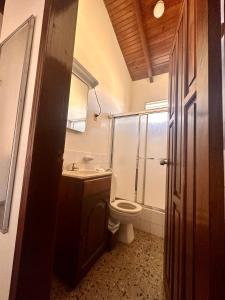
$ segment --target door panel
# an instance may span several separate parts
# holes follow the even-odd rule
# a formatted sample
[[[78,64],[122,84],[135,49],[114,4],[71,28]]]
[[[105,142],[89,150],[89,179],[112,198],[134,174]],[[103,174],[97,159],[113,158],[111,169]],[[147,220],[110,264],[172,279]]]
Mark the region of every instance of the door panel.
[[[169,126],[168,135],[168,158],[169,164],[167,170],[167,192],[166,213],[165,234],[165,249],[164,251],[165,255],[164,274],[167,292],[169,293],[169,289],[171,289],[172,275],[171,277],[172,271],[172,262],[173,264],[172,255],[172,241],[173,243],[172,234],[172,224],[171,219],[173,214],[172,213],[172,209],[173,177],[173,170],[174,146],[174,122],[172,121]]]
[[[224,272],[224,202],[223,179],[223,145],[222,122],[221,60],[220,37],[220,1],[204,0],[185,0],[170,59],[170,109],[167,178],[166,222],[165,235],[164,276],[167,298],[171,300],[203,300],[225,299]]]
[[[179,208],[178,210],[176,206],[174,203],[173,212],[173,226],[174,224],[173,233],[173,258],[173,298],[171,299],[176,300],[180,299],[179,298],[179,291],[180,287],[177,283],[179,282],[179,275],[180,255],[180,250],[179,252],[180,244],[180,213]]]
[[[181,157],[182,151],[182,118],[183,86],[183,65],[184,61],[183,57],[184,51],[184,39],[183,35],[184,31],[184,27],[183,18],[182,18],[179,30],[178,31],[178,35],[177,39],[179,60],[178,59],[177,66],[178,64],[177,71],[177,87],[176,92],[177,90],[176,112],[175,116],[176,120],[176,136],[175,141],[176,139],[175,156],[175,161],[174,178],[175,176],[174,185],[174,192],[180,199],[181,195],[181,161],[182,155]]]
[[[196,138],[196,107],[195,98],[186,105],[185,110],[185,159],[186,181],[186,188],[184,194],[184,221],[185,225],[184,230],[185,241],[184,250],[184,292],[185,298],[183,299],[189,300],[193,300],[194,271],[194,260],[195,226],[195,209],[196,211],[195,202],[195,175],[196,153],[196,146],[195,142]]]
[[[174,115],[175,107],[175,103],[176,101],[174,91],[176,90],[177,86],[177,59],[176,61],[177,53],[177,46],[176,44],[172,51],[170,65],[171,72],[170,73],[170,95],[169,99],[170,103],[170,110],[169,108],[170,113],[170,117],[172,117]]]
[[[196,73],[195,68],[196,70],[196,39],[195,35],[196,31],[196,8],[195,10],[196,4],[196,0],[190,0],[186,2],[187,8],[187,42],[188,40],[187,47],[187,80],[188,86],[189,88],[195,78]]]
[[[109,212],[108,207],[109,192],[103,192],[100,194],[87,196],[83,198],[81,231],[80,233],[81,237],[80,242],[80,266],[81,274],[84,274],[93,262],[105,249],[107,237],[107,225]]]

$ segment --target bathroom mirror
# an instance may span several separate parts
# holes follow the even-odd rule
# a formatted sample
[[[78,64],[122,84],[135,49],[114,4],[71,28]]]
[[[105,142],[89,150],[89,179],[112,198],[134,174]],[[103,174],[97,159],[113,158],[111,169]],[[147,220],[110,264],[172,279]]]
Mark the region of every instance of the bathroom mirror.
[[[0,128],[0,229],[2,233],[6,233],[8,230],[14,181],[18,150],[19,146],[24,104],[25,98],[31,50],[34,25],[34,17],[32,16],[18,28],[6,39],[0,44]]]
[[[68,129],[80,132],[85,132],[86,128],[87,117],[88,99],[89,90],[93,88],[98,85],[98,81],[74,58],[71,80],[70,94],[69,103],[68,115],[67,120],[67,127]]]

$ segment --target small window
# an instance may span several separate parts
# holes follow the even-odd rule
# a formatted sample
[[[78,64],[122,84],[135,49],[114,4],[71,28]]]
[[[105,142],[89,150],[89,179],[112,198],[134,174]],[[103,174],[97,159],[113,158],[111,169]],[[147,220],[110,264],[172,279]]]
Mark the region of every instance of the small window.
[[[160,100],[162,101],[157,101],[149,102],[145,103],[145,110],[149,110],[164,109],[168,109],[168,100]]]

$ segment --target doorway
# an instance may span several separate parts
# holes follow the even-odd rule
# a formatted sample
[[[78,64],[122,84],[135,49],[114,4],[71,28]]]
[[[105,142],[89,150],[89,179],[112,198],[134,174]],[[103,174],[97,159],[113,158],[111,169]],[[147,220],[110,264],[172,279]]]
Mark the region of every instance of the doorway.
[[[156,110],[128,115],[110,117],[119,112],[131,111],[125,100],[132,82],[121,53],[118,60],[119,45],[114,41],[108,45],[104,41],[110,36],[115,37],[103,1],[93,1],[91,5],[88,1],[83,1],[80,5],[78,11],[78,22],[75,41],[73,76],[79,75],[77,81],[82,81],[83,92],[76,96],[76,84],[71,84],[70,101],[65,142],[63,171],[61,181],[61,193],[59,197],[58,223],[56,233],[56,256],[55,260],[52,295],[52,299],[63,298],[81,297],[81,289],[86,297],[95,293],[96,284],[99,290],[96,296],[101,297],[101,293],[113,299],[116,295],[134,297],[141,296],[158,294],[160,298],[163,291],[162,286],[163,272],[163,226],[164,222],[166,167],[160,166],[158,158],[166,159],[166,137],[167,111]],[[126,246],[118,242],[110,252],[105,251],[102,255],[102,250],[105,245],[104,237],[105,227],[105,205],[107,201],[108,211],[110,215],[111,205],[107,190],[108,182],[106,178],[95,179],[89,178],[83,180],[83,188],[79,188],[79,184],[76,175],[98,171],[102,173],[102,177],[111,166],[111,127],[114,127],[114,145],[112,153],[117,154],[117,137],[124,144],[120,146],[125,147],[126,142],[132,145],[132,155],[135,154],[130,161],[123,161],[124,172],[121,177],[117,178],[117,196],[128,202],[121,208],[133,206],[130,201],[135,198],[135,181],[138,185],[139,200],[131,202],[139,204],[144,200],[144,193],[148,193],[149,178],[143,180],[146,171],[146,177],[151,176],[148,171],[147,160],[153,153],[153,147],[165,153],[157,154],[156,159],[159,170],[163,170],[164,182],[160,184],[160,196],[152,194],[151,201],[158,197],[159,202],[154,209],[154,203],[145,203],[145,211],[149,213],[141,223],[146,225],[145,231],[136,224],[132,224],[135,229],[134,242]],[[125,180],[134,184],[125,187],[124,191],[133,193],[134,198],[124,197],[119,191]],[[140,163],[139,178],[130,177],[130,173],[135,174],[138,170],[130,168],[129,164],[135,165]],[[105,72],[105,57],[112,62],[110,74]],[[94,77],[95,87],[87,88],[86,78]],[[87,13],[88,21],[91,16],[99,14],[101,10],[101,18],[96,23],[94,18],[88,22],[84,17]],[[81,115],[81,111],[75,100],[79,98],[79,102],[85,103],[85,113]],[[88,33],[84,39],[80,34],[89,25],[92,29],[92,34]],[[81,214],[74,215],[79,208],[74,205],[73,199],[81,205]],[[134,269],[139,270],[137,277],[141,280],[143,284],[137,283],[134,277]],[[134,120],[134,124],[128,121],[129,125],[125,128],[118,122],[123,120],[125,123],[130,119]],[[144,270],[141,265],[143,260],[151,260],[152,264],[147,264]],[[86,195],[81,202],[76,192],[80,190],[80,195]],[[77,125],[81,121],[86,123],[82,130]],[[163,87],[167,98],[168,82]],[[145,284],[144,277],[148,271],[150,275]],[[101,32],[101,37],[97,43],[92,44]],[[82,74],[77,74],[78,63],[82,70]],[[92,185],[91,191],[81,192]],[[163,139],[156,139],[162,131]],[[67,292],[68,283],[73,287]],[[84,51],[92,45],[92,51]],[[134,132],[142,131],[142,137]],[[138,251],[140,259],[134,259]],[[129,281],[135,282],[129,289]],[[101,191],[94,190],[97,184]],[[154,232],[156,236],[151,235],[150,227]],[[153,285],[157,285],[157,291],[153,290]],[[146,182],[146,192],[142,185]],[[69,249],[79,249],[72,253]],[[142,248],[149,249],[145,254]],[[152,87],[147,79],[146,85]],[[112,222],[116,221],[118,225],[118,219],[114,218]],[[114,236],[114,232],[110,232],[109,236]],[[64,244],[71,245],[65,249]],[[116,95],[112,97],[116,87]],[[121,176],[121,168],[117,171]],[[153,144],[148,139],[155,140]],[[138,147],[137,139],[141,141]],[[138,154],[138,148],[143,152]],[[85,291],[90,284],[90,290]],[[104,48],[104,55],[100,50]],[[79,110],[79,115],[74,114]],[[113,165],[113,177],[115,172]],[[140,207],[144,210],[144,204]],[[111,72],[114,76],[112,81]],[[84,102],[80,101],[83,96]],[[103,19],[105,21],[103,30]],[[155,187],[153,183],[151,190]],[[138,246],[143,243],[143,247]]]
[[[49,1],[46,6],[45,25],[43,31],[42,47],[37,88],[36,93],[37,101],[34,108],[34,122],[31,128],[30,150],[27,162],[27,171],[20,218],[19,223],[19,233],[16,248],[11,299],[48,299],[54,240],[53,236],[56,218],[56,202],[57,194],[55,190],[61,176],[63,147],[65,138],[66,113],[68,105],[65,101],[69,94],[69,85],[71,74],[72,48],[74,31],[70,32],[71,24],[74,24],[75,3],[71,1],[61,4]],[[207,299],[213,299],[214,295],[223,295],[223,288],[220,283],[220,289],[216,290],[215,282],[222,283],[221,274],[216,267],[219,262],[223,265],[223,247],[217,244],[217,247],[206,247],[205,258],[212,258],[210,264],[204,264],[206,272],[201,268],[197,269],[199,277],[203,284],[198,285],[198,295],[205,294]],[[219,213],[213,205],[212,198],[218,194],[218,203],[221,208],[221,197],[220,180],[215,181],[218,176],[213,177],[208,168],[204,174],[210,177],[210,190],[212,194],[206,193],[204,207],[210,207],[215,208],[210,216],[210,221],[220,221],[218,227],[209,229],[205,223],[205,235],[198,231],[200,238],[197,242],[201,247],[201,243],[213,246],[223,227],[222,208]],[[203,105],[202,99],[209,99],[210,106],[204,110],[205,121],[200,129],[204,130],[205,136],[209,136],[216,142],[218,133],[215,128],[220,129],[218,119],[212,117],[213,123],[208,122],[208,116],[215,116],[212,104],[211,94],[203,96],[207,89],[204,84],[198,88],[199,103]],[[216,41],[212,38],[215,32],[210,32],[209,40],[203,35],[211,54]],[[173,277],[177,279],[174,286],[168,286],[173,292],[181,274],[176,260]],[[68,30],[70,33],[71,41],[66,38],[63,50],[59,52],[58,41],[66,36]],[[207,145],[205,149],[213,150],[214,145],[208,139],[204,140],[205,144],[198,140],[199,146]],[[180,241],[177,237],[177,232],[172,225],[171,238],[167,237],[167,241]],[[216,91],[215,72],[209,72],[214,85],[210,85],[210,92]],[[209,84],[209,78],[205,78],[208,64],[201,67],[201,79],[205,79]],[[32,251],[28,254],[28,249],[38,249],[38,245],[44,242],[46,246],[42,252]],[[202,22],[197,23],[207,25],[208,20],[206,16],[199,13],[198,17]],[[50,84],[53,74],[61,88],[57,89]],[[210,275],[211,266],[216,273],[218,281],[205,275]],[[206,159],[212,168],[215,164],[211,153]],[[40,289],[32,289],[32,282],[40,282]],[[208,0],[209,7],[207,11],[208,15],[212,12],[216,13]],[[71,55],[66,58],[66,68],[61,67],[65,64],[65,53],[68,49]],[[53,100],[58,102],[57,110],[52,111]],[[210,65],[211,71],[215,71],[218,61]],[[221,98],[218,92],[216,100],[219,108]],[[47,144],[49,151],[46,156],[46,143],[43,147],[43,137]],[[199,10],[204,3],[196,0]],[[66,29],[58,25],[71,23]],[[208,26],[218,33],[219,27]],[[173,149],[177,149],[172,139],[170,144]],[[189,92],[193,92],[196,85],[192,85]],[[32,274],[33,269],[37,270],[34,275],[29,277],[28,274]],[[59,58],[51,60],[56,52]],[[175,88],[178,81],[173,80],[172,84]],[[171,261],[178,256],[173,252]],[[198,251],[200,267],[202,263],[200,254]],[[217,164],[215,169],[221,171],[221,167]],[[201,187],[205,190],[206,185],[203,181]],[[205,165],[200,162],[201,172]],[[207,127],[205,123],[210,124],[210,133]],[[220,149],[215,153],[220,158]],[[173,163],[173,154],[171,154],[170,163]],[[45,53],[47,43],[50,50]],[[59,27],[59,32],[55,31],[55,26]],[[174,71],[177,67],[176,63],[173,64]],[[52,26],[48,35],[48,26]],[[197,49],[202,49],[198,43]],[[35,232],[35,242],[32,238]],[[35,262],[31,267],[30,261]],[[218,14],[219,7],[215,7]],[[39,165],[42,158],[43,165]],[[219,185],[219,189],[212,188]],[[210,240],[207,238],[210,231]],[[170,243],[168,248],[173,249]],[[209,58],[211,63],[213,55]],[[61,79],[65,83],[61,85]],[[171,106],[173,110],[175,102]],[[173,119],[169,125],[173,125]],[[215,22],[218,26],[217,17]],[[175,101],[172,94],[171,99]],[[186,103],[190,101],[185,98]],[[173,274],[169,270],[169,275]],[[56,47],[51,48],[52,44]],[[48,193],[43,194],[44,190]],[[45,170],[42,169],[45,164]],[[190,59],[194,57],[190,55]]]

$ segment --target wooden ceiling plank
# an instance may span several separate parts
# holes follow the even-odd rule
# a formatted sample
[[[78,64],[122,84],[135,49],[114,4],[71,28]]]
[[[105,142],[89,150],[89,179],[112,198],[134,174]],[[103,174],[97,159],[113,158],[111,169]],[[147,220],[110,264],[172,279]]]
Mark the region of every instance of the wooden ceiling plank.
[[[130,53],[130,50],[134,50],[135,49],[136,50],[141,49],[139,50],[143,49],[136,43],[132,44],[134,45],[129,44],[121,45],[121,49],[122,47],[123,49],[126,53]]]
[[[116,12],[112,15],[111,11],[110,13],[109,13],[112,20],[117,22],[122,19],[126,19],[127,16],[130,12],[131,14],[134,13],[132,5],[128,5],[128,7],[126,9],[122,10],[114,11]]]
[[[114,19],[119,17],[121,12],[124,13],[131,11],[133,11],[132,7],[132,3],[128,1],[129,2],[125,2],[125,4],[115,8],[111,10],[110,9],[110,14]],[[124,15],[123,13],[122,16]]]
[[[152,39],[149,44],[149,45],[151,48],[152,51],[152,48],[156,47],[160,47],[165,46],[171,48],[172,40],[173,42],[173,37],[167,36],[165,38],[164,36],[164,40],[162,37],[157,38],[159,39],[155,38],[154,42]]]
[[[174,27],[174,21],[177,25],[177,21],[179,13],[174,12],[172,15],[166,15],[160,23],[153,19],[147,19],[145,22],[145,26],[148,28],[158,28],[165,27],[166,30]]]
[[[148,78],[148,76],[147,71],[144,73],[136,73],[134,74],[135,80],[140,80]]]
[[[136,49],[129,51],[131,52],[126,52],[125,50],[125,56],[126,56],[128,61],[130,62],[131,60],[133,61],[137,59],[138,58],[142,57],[145,58],[143,55],[143,53],[141,57],[140,55],[140,53],[142,53],[142,50],[143,49],[138,48],[140,49]],[[147,67],[147,64],[146,65]]]
[[[127,35],[136,32],[134,33],[138,33],[137,28],[137,27],[138,26],[135,25],[131,26],[125,30],[121,30],[119,31],[118,29],[117,33],[119,34],[123,34]]]
[[[146,62],[148,69],[147,71],[150,82],[153,82],[153,75],[150,58],[148,46],[146,36],[144,29],[144,26],[142,20],[142,16],[140,4],[139,0],[133,0],[134,5],[137,19],[137,23],[140,35],[141,42],[143,49]]]
[[[145,59],[144,54],[143,56],[143,51],[137,51],[135,52],[130,54],[124,55],[124,56],[126,63],[131,63],[129,62],[136,61],[137,59],[141,59],[141,58]]]
[[[126,0],[120,0],[114,1],[116,0],[112,1],[114,0],[108,1],[110,0],[104,0],[106,6],[108,10],[113,11],[117,9],[120,9],[121,6],[126,6],[128,1]]]
[[[158,65],[153,67],[154,73],[155,75],[159,75],[164,73],[168,73],[169,71],[169,62],[166,63],[161,65]]]
[[[124,39],[120,38],[119,41],[119,42],[122,46],[126,46],[127,44],[131,45],[136,44],[139,42],[139,37],[137,35],[133,35],[135,36],[132,36],[128,38],[122,38]]]
[[[144,71],[144,69],[147,73],[147,68],[145,59],[143,56],[143,60],[139,59],[133,60],[133,64],[132,62],[129,62],[129,67],[131,67],[134,71],[134,68],[136,72],[140,70],[140,71]],[[148,79],[148,76],[147,77]]]
[[[120,42],[121,46],[121,48],[125,49],[131,47],[137,46],[137,45],[139,41],[137,42],[136,38],[135,40],[132,41],[132,40],[128,42],[129,41],[122,41]]]
[[[121,33],[121,34],[117,36],[117,38],[119,42],[122,41],[127,40],[125,39],[129,40],[131,38],[138,37],[138,32],[132,32],[128,34],[126,33]],[[138,40],[139,42],[139,39]]]
[[[142,50],[142,49],[141,45],[137,45],[138,48],[134,49],[130,49],[128,48],[124,49],[124,52],[126,56],[129,56],[129,54],[133,54],[137,52],[137,51],[141,52]]]
[[[124,24],[120,26],[118,25],[115,26],[115,31],[119,33],[127,30],[131,28],[132,27],[133,29],[136,24],[136,20],[134,20],[130,21],[128,24]]]
[[[139,67],[139,64],[137,68],[137,63],[135,67],[135,65],[131,65],[130,63],[129,68],[132,68],[130,69],[134,71],[132,72],[140,71],[144,72],[145,71],[146,73],[146,66],[145,61],[142,65],[141,63]]]
[[[120,21],[113,22],[115,23],[115,28],[118,28],[119,26],[123,26],[134,22],[136,20],[135,17],[134,12],[132,15],[128,16],[127,17],[127,18]]]

